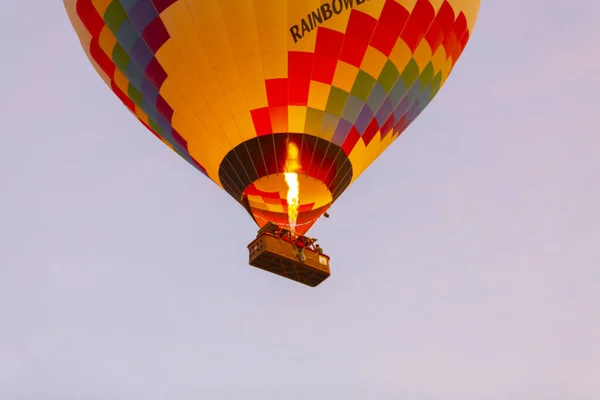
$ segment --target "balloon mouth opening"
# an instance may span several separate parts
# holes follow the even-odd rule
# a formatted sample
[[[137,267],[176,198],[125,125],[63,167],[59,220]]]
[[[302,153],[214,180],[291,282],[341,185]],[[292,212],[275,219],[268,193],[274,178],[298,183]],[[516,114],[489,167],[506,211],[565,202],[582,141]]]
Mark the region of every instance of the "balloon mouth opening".
[[[270,222],[299,235],[304,235],[312,226],[329,208],[332,202],[332,194],[327,186],[321,181],[301,173],[293,172],[284,172],[284,173],[268,175],[255,181],[245,190],[243,195],[251,213],[257,224],[261,227]]]

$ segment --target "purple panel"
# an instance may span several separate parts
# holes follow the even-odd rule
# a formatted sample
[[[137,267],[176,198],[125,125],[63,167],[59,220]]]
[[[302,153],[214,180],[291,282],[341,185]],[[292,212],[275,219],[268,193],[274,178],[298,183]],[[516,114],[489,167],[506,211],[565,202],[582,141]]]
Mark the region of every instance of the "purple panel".
[[[386,98],[376,114],[376,118],[379,126],[383,126],[386,121],[392,113],[393,112],[391,100],[388,98]]]
[[[145,71],[147,67],[150,62],[154,57],[150,50],[141,38],[136,41],[136,42],[130,55],[131,59],[134,61],[141,71]]]
[[[356,122],[355,123],[355,127],[361,136],[365,131],[373,118],[373,113],[368,105],[365,104],[358,117]]]
[[[147,26],[156,18],[159,16],[151,0],[138,0],[129,13],[129,17],[140,33],[144,31]]]
[[[340,118],[339,122],[331,142],[339,146],[342,146],[350,131],[352,127],[352,123],[343,118]]]
[[[158,92],[153,86],[147,79],[144,79],[143,83],[142,84],[142,93],[143,97],[147,99],[150,103],[155,105],[158,98]]]

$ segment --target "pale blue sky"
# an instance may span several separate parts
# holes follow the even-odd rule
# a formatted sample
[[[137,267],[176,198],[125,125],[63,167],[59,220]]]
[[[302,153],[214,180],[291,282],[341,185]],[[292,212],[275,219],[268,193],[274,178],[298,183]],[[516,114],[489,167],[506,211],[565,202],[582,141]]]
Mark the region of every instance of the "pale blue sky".
[[[0,400],[232,399],[593,400],[600,399],[600,118],[598,94],[600,87],[600,5],[597,1],[513,0],[485,2],[469,46],[440,94],[398,141],[341,197],[331,210],[331,219],[316,224],[314,232],[332,258],[333,277],[314,290],[247,266],[246,247],[257,227],[231,198],[154,138],[131,116],[95,74],[84,55],[60,1],[5,2],[0,17],[2,91],[0,95],[0,115],[4,127],[0,147]]]

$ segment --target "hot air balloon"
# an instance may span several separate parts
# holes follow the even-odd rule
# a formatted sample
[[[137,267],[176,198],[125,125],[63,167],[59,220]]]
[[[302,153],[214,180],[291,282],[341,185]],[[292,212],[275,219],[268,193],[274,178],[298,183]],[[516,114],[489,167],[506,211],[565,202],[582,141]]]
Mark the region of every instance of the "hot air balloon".
[[[305,234],[358,177],[390,145],[427,106],[445,82],[469,40],[479,10],[480,0],[64,0],[65,8],[92,66],[124,105],[154,135],[243,206],[261,230],[249,247],[250,264],[314,287],[330,275],[329,258],[317,250]]]

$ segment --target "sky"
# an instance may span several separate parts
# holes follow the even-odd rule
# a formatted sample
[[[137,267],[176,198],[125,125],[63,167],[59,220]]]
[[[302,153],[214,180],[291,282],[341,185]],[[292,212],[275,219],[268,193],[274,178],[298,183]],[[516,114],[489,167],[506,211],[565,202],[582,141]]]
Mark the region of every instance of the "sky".
[[[315,290],[248,266],[246,245],[256,234],[256,225],[234,200],[153,137],[137,122],[98,78],[83,52],[60,1],[5,2],[0,13],[1,63],[0,119],[4,127],[0,139],[0,398],[8,400],[232,399],[557,400],[596,400],[600,398],[600,152],[598,96],[600,89],[600,5],[597,1],[509,0],[484,2],[470,43],[440,93],[403,135],[344,193],[331,209],[331,218],[319,222],[312,231],[332,258],[332,276]]]

